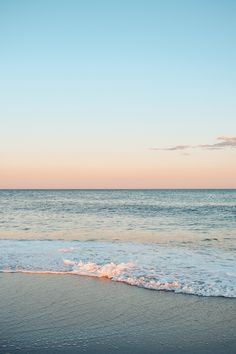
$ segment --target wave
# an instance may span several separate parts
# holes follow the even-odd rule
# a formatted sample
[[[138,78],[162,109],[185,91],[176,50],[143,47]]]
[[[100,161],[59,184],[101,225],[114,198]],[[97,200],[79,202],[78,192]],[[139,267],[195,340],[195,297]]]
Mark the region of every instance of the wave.
[[[0,273],[20,273],[31,274],[54,275],[75,275],[102,278],[106,278],[112,281],[128,284],[129,285],[151,290],[166,291],[171,291],[177,293],[210,297],[223,297],[234,298],[236,297],[236,293],[235,289],[225,289],[222,291],[211,286],[195,283],[181,284],[176,281],[161,281],[142,276],[143,277],[137,277],[129,275],[129,265],[124,263],[118,264],[110,263],[103,265],[99,265],[95,263],[86,263],[80,262],[76,264],[72,261],[68,260],[64,260],[66,265],[70,265],[72,264],[76,267],[71,271],[53,271],[47,270],[43,271],[20,269],[11,270],[9,269],[1,270]]]
[[[200,246],[196,248],[185,244],[181,246],[150,244],[93,241],[27,241],[23,242],[10,240],[0,240],[0,272],[14,272],[18,273],[75,275],[105,278],[118,282],[153,290],[171,291],[177,293],[189,294],[203,296],[219,296],[236,298],[236,278],[235,274],[236,264],[235,253],[219,249]]]
[[[122,280],[121,276],[125,274],[129,269],[133,267],[133,263],[125,263],[115,264],[111,262],[103,265],[99,265],[95,263],[89,262],[90,263],[78,262],[79,263],[69,260],[65,259],[67,260],[64,260],[64,264],[73,266],[73,273],[81,275],[91,276],[98,277],[103,277],[114,280]]]
[[[179,287],[177,282],[163,282],[151,280],[148,280],[143,277],[137,278],[129,276],[131,270],[136,268],[133,263],[119,263],[121,264],[108,263],[104,265],[99,265],[95,263],[85,263],[81,262],[77,263],[69,260],[64,260],[64,264],[69,264],[74,266],[72,273],[80,275],[96,277],[101,278],[107,278],[111,280],[145,288],[155,290],[173,290]]]

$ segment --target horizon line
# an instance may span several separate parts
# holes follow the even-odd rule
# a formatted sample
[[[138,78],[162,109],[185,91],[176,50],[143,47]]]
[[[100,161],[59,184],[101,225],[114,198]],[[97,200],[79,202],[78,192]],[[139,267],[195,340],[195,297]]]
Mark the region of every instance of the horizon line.
[[[177,187],[155,188],[141,188],[143,187],[137,188],[42,188],[38,187],[34,188],[27,188],[29,187],[23,188],[13,188],[15,187],[7,188],[1,188],[0,186],[0,191],[9,190],[36,190],[55,190],[59,191],[74,190],[79,190],[83,191],[84,190],[89,191],[89,190],[93,191],[102,190],[102,191],[109,190],[236,190],[236,187],[194,187],[190,188],[188,187],[184,188],[184,187]]]

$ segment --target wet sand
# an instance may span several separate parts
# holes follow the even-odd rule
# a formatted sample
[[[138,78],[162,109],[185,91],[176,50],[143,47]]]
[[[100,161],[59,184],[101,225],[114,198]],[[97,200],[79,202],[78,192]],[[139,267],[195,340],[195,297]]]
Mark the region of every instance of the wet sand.
[[[0,353],[120,353],[124,354],[133,353],[137,354],[146,353],[186,353],[223,354],[236,353],[236,299],[210,298],[175,294],[166,292],[150,291],[103,279],[63,275],[0,274]]]

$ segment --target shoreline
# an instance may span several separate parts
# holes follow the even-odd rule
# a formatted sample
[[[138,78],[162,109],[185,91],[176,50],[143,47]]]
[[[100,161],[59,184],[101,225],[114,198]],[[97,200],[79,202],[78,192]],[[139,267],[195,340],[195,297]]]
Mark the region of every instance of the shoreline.
[[[236,297],[232,297],[220,295],[202,295],[191,293],[177,292],[173,290],[161,289],[157,289],[149,288],[144,286],[131,284],[121,280],[113,280],[113,279],[106,276],[87,275],[77,274],[72,272],[62,271],[36,271],[24,270],[20,271],[20,270],[15,271],[9,270],[0,270],[0,275],[9,274],[30,275],[43,276],[45,275],[50,277],[51,276],[67,276],[87,278],[90,279],[90,278],[95,279],[102,281],[108,281],[113,283],[113,282],[127,286],[149,291],[153,292],[170,293],[175,294],[173,295],[189,296],[193,296],[199,298],[220,298],[224,299],[235,300],[236,302]]]
[[[182,353],[227,354],[235,353],[236,349],[236,300],[231,298],[217,297],[201,297],[193,295],[176,294],[171,292],[161,291],[151,291],[102,278],[94,278],[83,276],[69,277],[65,275],[56,275],[12,273],[0,273],[0,312],[1,316],[0,333],[0,353],[83,353],[160,353],[169,353],[178,354]]]

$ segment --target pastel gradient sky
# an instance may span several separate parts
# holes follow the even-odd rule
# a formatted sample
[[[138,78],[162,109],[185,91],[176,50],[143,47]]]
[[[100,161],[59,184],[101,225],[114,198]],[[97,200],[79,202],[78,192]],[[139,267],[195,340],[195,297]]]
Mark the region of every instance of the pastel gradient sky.
[[[106,0],[39,0],[0,0],[0,188],[236,188],[236,5],[235,0],[154,0]]]

